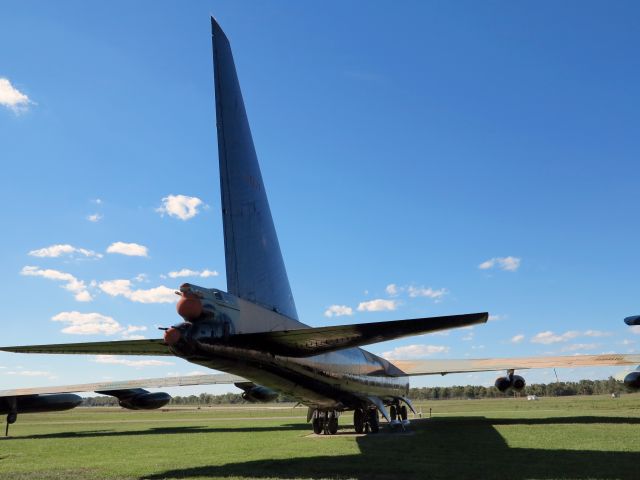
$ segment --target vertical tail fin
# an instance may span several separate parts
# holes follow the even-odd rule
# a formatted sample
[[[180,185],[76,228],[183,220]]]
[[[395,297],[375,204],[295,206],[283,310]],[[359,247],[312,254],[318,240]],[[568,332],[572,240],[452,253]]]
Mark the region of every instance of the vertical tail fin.
[[[217,22],[211,17],[218,143],[227,282],[227,291],[241,298],[273,309],[284,315],[297,320],[297,314],[271,214],[237,76],[229,41]]]

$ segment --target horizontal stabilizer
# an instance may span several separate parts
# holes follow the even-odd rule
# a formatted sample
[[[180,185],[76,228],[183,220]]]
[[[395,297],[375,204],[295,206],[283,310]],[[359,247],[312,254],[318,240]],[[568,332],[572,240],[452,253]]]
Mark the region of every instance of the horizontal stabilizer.
[[[200,375],[167,377],[110,382],[44,387],[17,389],[0,391],[0,397],[5,397],[60,393],[87,392],[94,392],[120,390],[146,387],[147,388],[162,388],[182,386],[219,384],[231,384],[239,382],[245,382],[245,378],[229,374],[211,374],[209,375]]]
[[[129,355],[173,355],[169,350],[168,346],[161,339],[144,339],[142,340],[131,340],[100,342],[92,342],[60,344],[36,345],[5,347],[0,347],[0,351],[23,353],[66,354],[106,354]]]
[[[509,358],[481,359],[419,360],[396,360],[391,362],[408,375],[423,375],[460,373],[471,372],[496,371],[514,369],[514,370],[563,367],[608,366],[635,365],[640,363],[640,354],[605,354],[601,355],[586,355],[564,356]]]
[[[270,352],[276,355],[295,357],[305,357],[353,347],[361,346],[408,336],[467,326],[486,322],[488,318],[488,312],[468,314],[390,321],[313,328],[234,335],[229,338],[229,343],[234,346]]]

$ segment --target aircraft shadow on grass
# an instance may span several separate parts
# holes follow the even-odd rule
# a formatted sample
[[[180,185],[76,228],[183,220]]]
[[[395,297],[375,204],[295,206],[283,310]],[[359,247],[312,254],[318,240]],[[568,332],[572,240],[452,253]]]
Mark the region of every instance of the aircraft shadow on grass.
[[[40,434],[17,437],[8,437],[18,439],[45,439],[68,438],[109,437],[119,437],[153,435],[188,434],[225,433],[257,432],[266,431],[288,431],[297,430],[308,431],[310,426],[302,424],[278,425],[272,425],[248,427],[235,427],[187,426],[146,428],[142,430],[132,430],[122,431],[106,429],[71,432],[59,432],[47,434]]]
[[[542,479],[561,478],[585,479],[598,478],[637,479],[640,454],[635,452],[624,452],[519,448],[510,448],[493,425],[595,424],[640,424],[640,418],[608,417],[583,417],[531,419],[489,419],[482,417],[452,417],[412,422],[412,435],[385,433],[355,438],[361,453],[355,454],[251,461],[171,470],[140,478],[145,480],[216,477],[287,478],[317,479],[330,478],[380,479],[403,478],[504,478],[517,479],[538,478]],[[309,439],[309,441],[334,441],[332,436],[325,439]],[[297,427],[291,424],[287,429]]]

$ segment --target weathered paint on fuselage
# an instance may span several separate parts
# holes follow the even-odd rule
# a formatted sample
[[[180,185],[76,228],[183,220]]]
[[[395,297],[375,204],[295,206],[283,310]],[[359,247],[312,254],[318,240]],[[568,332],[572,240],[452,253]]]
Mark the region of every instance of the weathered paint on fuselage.
[[[360,407],[368,396],[380,397],[386,404],[407,395],[409,386],[408,377],[390,362],[360,348],[351,348],[315,356],[299,358],[274,355],[264,351],[229,346],[225,341],[225,334],[254,333],[258,332],[303,329],[309,326],[252,303],[214,289],[206,289],[192,285],[190,286],[200,297],[207,315],[202,321],[184,323],[176,327],[181,329],[183,340],[172,348],[173,353],[195,364],[241,376],[251,381],[295,398],[300,402],[315,408],[343,410]]]

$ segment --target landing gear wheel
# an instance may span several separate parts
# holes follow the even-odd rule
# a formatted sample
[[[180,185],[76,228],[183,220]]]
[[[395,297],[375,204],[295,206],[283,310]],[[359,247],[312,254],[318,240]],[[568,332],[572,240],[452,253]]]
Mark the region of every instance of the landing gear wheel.
[[[374,434],[379,432],[379,426],[378,411],[375,409],[369,411],[368,417],[368,425],[370,428],[371,433]]]
[[[400,414],[401,420],[405,421],[406,420],[408,419],[408,414],[407,407],[406,405],[402,405],[400,408]]]
[[[332,435],[336,435],[338,428],[338,418],[336,417],[330,417],[328,421],[328,433]]]
[[[365,426],[365,414],[363,410],[357,407],[354,411],[354,427],[355,431],[357,434],[361,434],[364,432]]]
[[[398,416],[396,407],[395,405],[391,405],[390,408],[390,416],[392,421],[393,421],[397,420],[397,416]]]
[[[316,434],[321,434],[323,429],[323,419],[319,418],[315,418],[312,420],[313,432]]]

